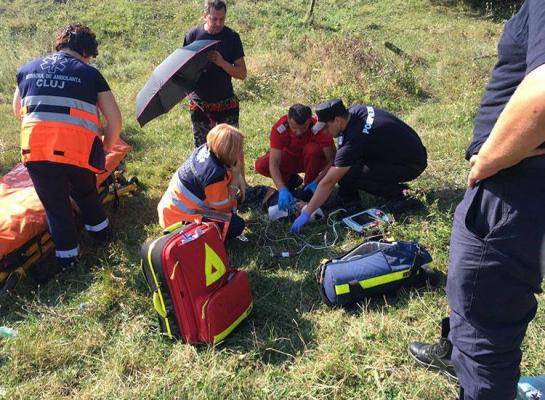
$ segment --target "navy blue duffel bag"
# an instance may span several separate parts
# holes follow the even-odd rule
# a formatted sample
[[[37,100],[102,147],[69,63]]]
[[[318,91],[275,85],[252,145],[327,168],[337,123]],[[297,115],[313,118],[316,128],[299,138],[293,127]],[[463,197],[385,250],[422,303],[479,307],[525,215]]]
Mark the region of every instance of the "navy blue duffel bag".
[[[424,265],[432,261],[432,257],[427,250],[414,241],[401,241],[393,242],[369,241],[358,246],[340,258],[325,261],[320,265],[317,276],[322,296],[327,304],[344,306],[355,303],[366,297],[379,295],[394,291],[403,285],[409,285],[424,281],[432,276],[432,269]]]

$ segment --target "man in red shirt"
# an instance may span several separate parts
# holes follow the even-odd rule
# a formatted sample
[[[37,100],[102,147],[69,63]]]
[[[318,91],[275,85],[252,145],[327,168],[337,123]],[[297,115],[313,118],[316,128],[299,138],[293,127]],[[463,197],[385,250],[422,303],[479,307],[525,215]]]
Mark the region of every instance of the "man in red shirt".
[[[291,210],[296,202],[290,190],[297,188],[298,173],[304,172],[304,190],[312,193],[316,190],[317,184],[327,171],[331,165],[335,156],[335,147],[332,137],[317,124],[317,118],[313,116],[310,107],[300,104],[294,104],[288,109],[288,114],[281,117],[271,128],[270,139],[270,151],[255,161],[255,168],[258,173],[271,178],[279,191],[279,208],[283,210]]]

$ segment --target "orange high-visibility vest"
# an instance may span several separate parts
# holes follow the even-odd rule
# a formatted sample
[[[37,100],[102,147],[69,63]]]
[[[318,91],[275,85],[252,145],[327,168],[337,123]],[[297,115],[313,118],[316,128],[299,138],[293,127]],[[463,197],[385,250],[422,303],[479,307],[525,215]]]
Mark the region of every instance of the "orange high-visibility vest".
[[[67,97],[37,95],[22,98],[21,115],[22,119],[21,134],[21,149],[22,159],[24,163],[32,161],[48,161],[73,165],[91,170],[96,173],[104,172],[104,153],[103,144],[98,132],[101,126],[96,105],[80,100]]]
[[[237,206],[228,197],[228,188],[230,177],[228,176],[222,181],[214,183],[205,188],[206,193],[225,193],[225,197],[216,201],[209,199],[202,200],[197,197],[187,188],[183,184],[178,178],[178,174],[174,174],[167,190],[163,196],[158,206],[159,222],[162,227],[165,228],[181,221],[192,222],[200,222],[205,218],[212,220],[229,223],[231,216],[231,211],[232,207]]]
[[[231,180],[231,173],[210,157],[201,162],[197,160],[199,153],[206,155],[208,151],[205,145],[197,149],[184,164],[181,169],[187,168],[187,175],[190,181],[199,182],[195,187],[188,187],[180,178],[179,170],[174,174],[167,189],[158,206],[159,224],[165,228],[181,221],[190,222],[199,222],[205,219],[226,223],[223,227],[227,227],[232,215],[232,208],[236,206],[236,200],[231,200],[229,196],[229,184]],[[211,175],[210,170],[220,168],[225,174],[223,179],[212,182],[203,182],[201,176]],[[194,193],[203,193],[202,199]]]

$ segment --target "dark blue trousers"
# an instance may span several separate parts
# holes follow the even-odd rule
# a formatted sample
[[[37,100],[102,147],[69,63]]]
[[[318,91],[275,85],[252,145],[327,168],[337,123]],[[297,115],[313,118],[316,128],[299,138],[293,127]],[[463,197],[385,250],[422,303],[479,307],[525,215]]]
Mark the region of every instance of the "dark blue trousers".
[[[240,235],[243,231],[245,227],[245,223],[243,219],[239,216],[238,215],[233,213],[231,217],[231,219],[227,232],[226,237],[227,235],[226,239],[233,239]]]
[[[427,166],[427,161],[423,160],[419,163],[402,163],[396,164],[391,162],[375,161],[370,161],[366,163],[360,163],[350,167],[349,171],[343,176],[339,182],[339,195],[345,199],[358,198],[358,189],[374,195],[388,198],[398,196],[402,193],[402,190],[408,187],[402,183],[414,180],[420,176]]]
[[[96,174],[86,169],[66,164],[41,162],[28,162],[27,168],[39,198],[44,206],[50,231],[56,248],[56,255],[58,259],[77,257],[79,253],[78,242],[78,230],[74,218],[70,200],[70,196],[74,199],[81,212],[81,217],[87,231],[94,233],[100,232],[108,228],[108,222],[96,188]]]
[[[461,400],[513,400],[516,395],[516,387],[520,374],[519,366],[522,355],[520,347],[529,322],[534,318],[537,306],[534,294],[540,292],[545,259],[545,157],[536,157],[497,174],[479,183],[476,187],[467,190],[463,200],[456,209],[451,237],[447,286],[448,301],[451,309],[449,338],[453,345],[452,359],[461,387]]]

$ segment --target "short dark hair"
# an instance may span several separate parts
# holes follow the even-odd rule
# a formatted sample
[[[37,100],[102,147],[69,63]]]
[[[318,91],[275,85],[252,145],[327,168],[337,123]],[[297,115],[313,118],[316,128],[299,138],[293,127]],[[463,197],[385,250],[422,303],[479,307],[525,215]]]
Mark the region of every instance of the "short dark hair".
[[[55,47],[56,51],[67,48],[76,52],[85,57],[96,57],[98,54],[98,45],[95,33],[87,26],[77,23],[79,24],[70,24],[58,31],[55,43]]]
[[[288,113],[288,117],[294,120],[298,124],[302,125],[307,121],[312,118],[312,112],[311,108],[305,105],[301,104],[294,104],[289,108]]]
[[[225,0],[205,0],[204,3],[204,12],[209,12],[210,8],[212,7],[216,10],[223,10],[227,13],[227,6]]]

